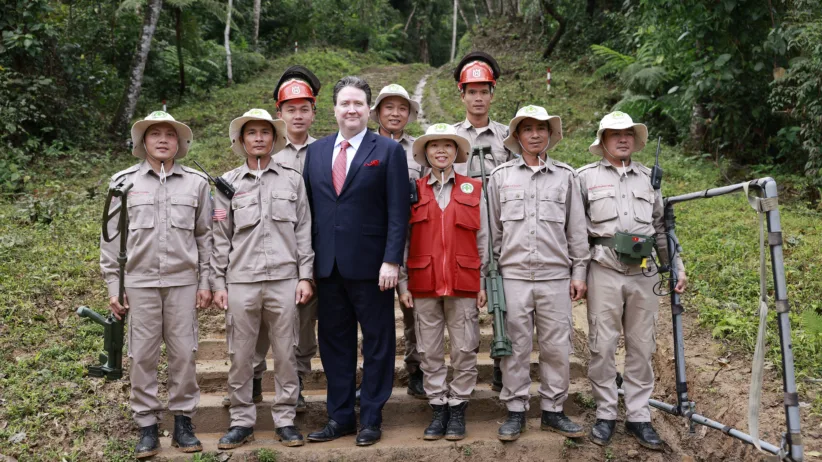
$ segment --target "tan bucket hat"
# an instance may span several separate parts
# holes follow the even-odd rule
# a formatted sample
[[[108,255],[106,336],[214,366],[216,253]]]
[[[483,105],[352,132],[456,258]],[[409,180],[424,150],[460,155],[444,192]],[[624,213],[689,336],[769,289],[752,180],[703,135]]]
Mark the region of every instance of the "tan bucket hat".
[[[141,159],[145,159],[147,155],[143,141],[145,133],[151,125],[162,123],[169,123],[175,128],[178,138],[178,149],[174,159],[181,159],[185,157],[193,141],[193,132],[189,127],[181,122],[176,121],[171,115],[163,111],[154,111],[144,119],[137,122],[131,127],[131,137],[133,145],[132,154]]]
[[[233,152],[242,157],[248,158],[249,154],[246,151],[241,140],[242,128],[248,121],[256,120],[267,121],[273,125],[275,132],[275,140],[271,154],[273,155],[282,150],[285,146],[287,142],[287,132],[286,123],[282,120],[272,118],[269,112],[263,109],[254,108],[248,111],[241,117],[235,119],[230,123],[229,132]]]
[[[629,115],[623,112],[616,111],[604,116],[600,123],[594,142],[590,145],[589,150],[592,154],[602,156],[604,155],[602,147],[601,137],[606,129],[620,130],[630,128],[634,128],[635,148],[635,152],[641,151],[647,143],[648,135],[648,129],[643,123],[635,123]]]
[[[469,140],[462,136],[457,134],[455,129],[451,124],[439,123],[430,126],[427,130],[426,134],[416,139],[412,146],[412,153],[415,161],[422,166],[430,168],[432,167],[429,162],[426,155],[426,144],[430,141],[442,139],[453,140],[457,146],[457,152],[454,163],[463,163],[467,161],[469,152],[471,148]]]
[[[520,122],[525,119],[532,118],[541,121],[548,121],[552,133],[546,150],[550,150],[563,138],[561,118],[558,116],[553,116],[549,115],[546,109],[542,107],[533,105],[529,105],[523,107],[518,110],[516,116],[509,122],[509,134],[503,142],[504,146],[514,153],[522,155],[522,147],[514,135]]]
[[[391,84],[382,88],[377,97],[373,105],[370,109],[370,119],[379,124],[379,115],[377,110],[381,101],[390,96],[398,96],[408,101],[410,106],[408,123],[413,123],[416,119],[420,109],[420,104],[410,98],[408,93],[405,88],[398,84]]]

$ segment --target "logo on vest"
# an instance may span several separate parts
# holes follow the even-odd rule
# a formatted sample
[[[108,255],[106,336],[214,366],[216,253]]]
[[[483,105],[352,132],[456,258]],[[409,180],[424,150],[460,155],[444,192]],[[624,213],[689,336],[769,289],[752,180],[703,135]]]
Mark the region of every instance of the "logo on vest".
[[[474,191],[474,187],[472,184],[468,183],[463,183],[460,187],[460,188],[463,193],[470,194]]]

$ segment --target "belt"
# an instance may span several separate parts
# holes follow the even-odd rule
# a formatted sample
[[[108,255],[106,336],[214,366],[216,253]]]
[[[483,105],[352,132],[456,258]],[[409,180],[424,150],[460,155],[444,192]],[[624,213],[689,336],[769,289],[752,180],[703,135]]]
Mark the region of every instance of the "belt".
[[[593,237],[589,238],[589,245],[600,245],[605,246],[610,248],[614,248],[615,243],[613,237]]]

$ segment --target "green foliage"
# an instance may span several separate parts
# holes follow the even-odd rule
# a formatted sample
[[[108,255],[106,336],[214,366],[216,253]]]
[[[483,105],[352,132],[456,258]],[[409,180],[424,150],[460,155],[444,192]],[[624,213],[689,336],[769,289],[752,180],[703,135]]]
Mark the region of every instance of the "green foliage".
[[[256,455],[258,462],[276,462],[278,459],[278,453],[269,449],[262,448],[256,451]]]

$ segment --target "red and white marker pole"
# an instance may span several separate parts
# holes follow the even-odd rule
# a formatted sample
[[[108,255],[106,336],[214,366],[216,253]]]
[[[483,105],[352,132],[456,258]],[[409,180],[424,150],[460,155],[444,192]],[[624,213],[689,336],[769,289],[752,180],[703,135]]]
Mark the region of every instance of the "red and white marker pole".
[[[166,100],[162,100],[163,108],[163,112],[167,112],[167,109]]]
[[[294,53],[297,54],[298,52],[298,43],[299,42],[295,41],[294,48]]]
[[[547,69],[547,75],[546,79],[547,87],[547,91],[550,91],[551,89],[551,69],[549,66]]]

